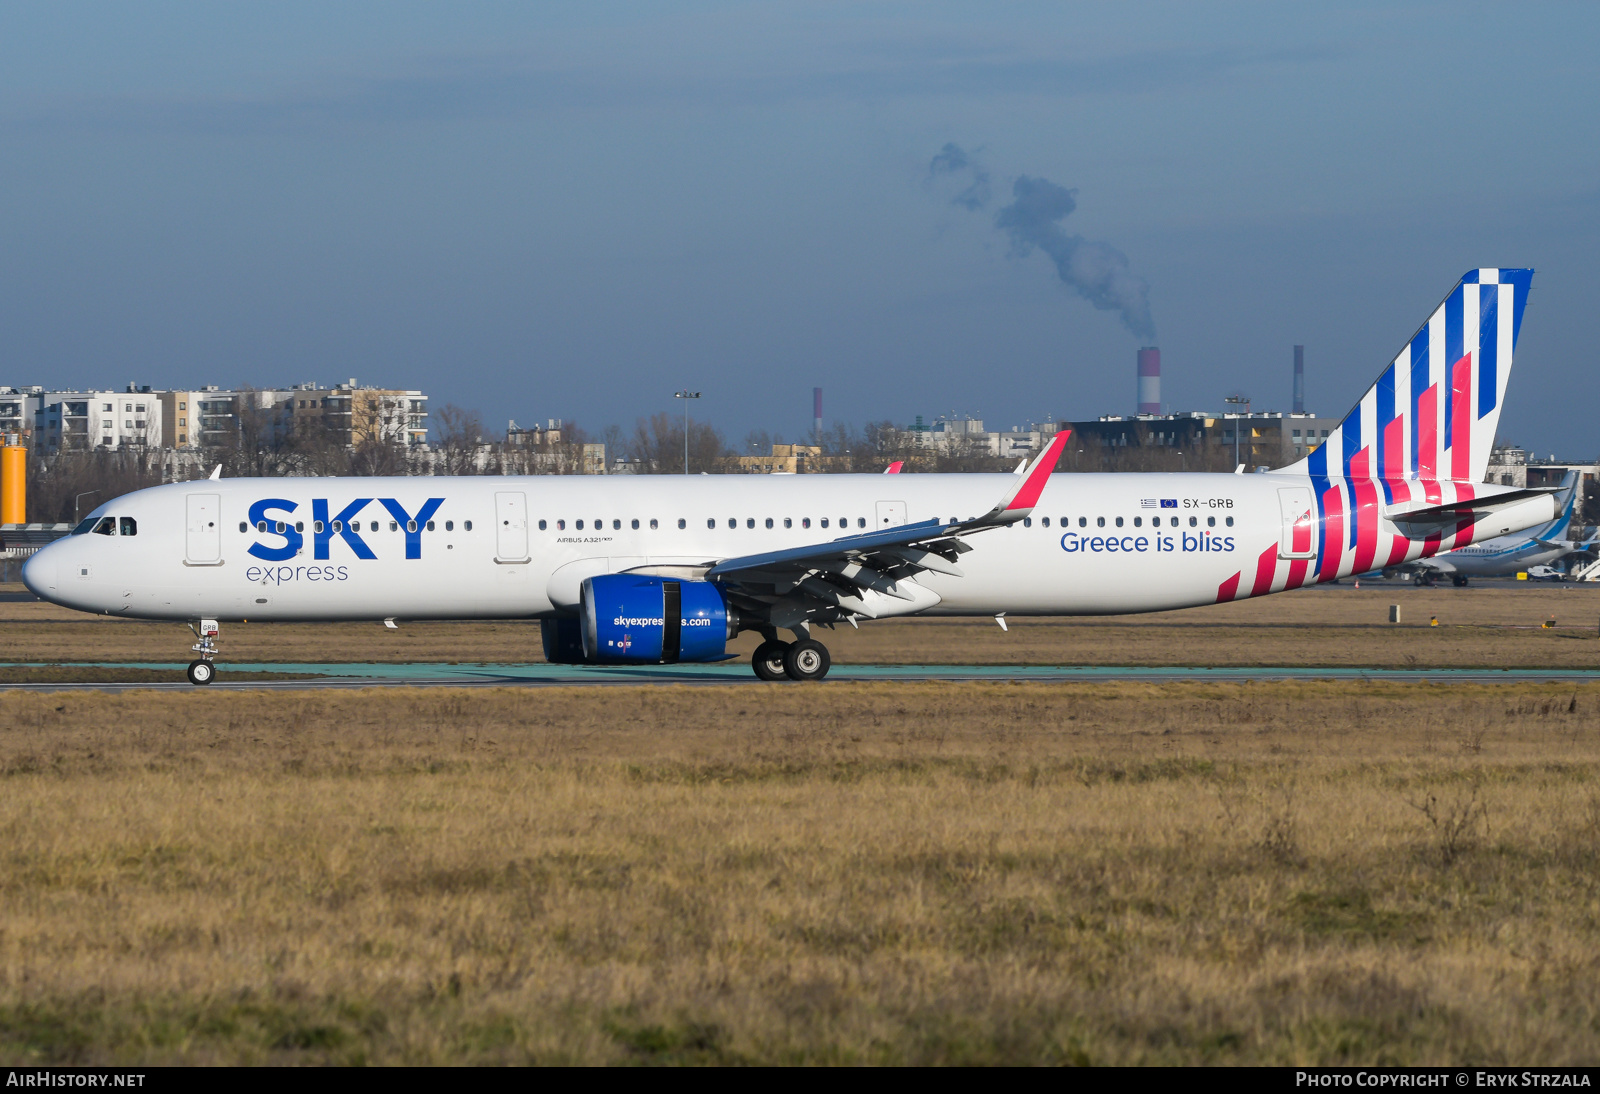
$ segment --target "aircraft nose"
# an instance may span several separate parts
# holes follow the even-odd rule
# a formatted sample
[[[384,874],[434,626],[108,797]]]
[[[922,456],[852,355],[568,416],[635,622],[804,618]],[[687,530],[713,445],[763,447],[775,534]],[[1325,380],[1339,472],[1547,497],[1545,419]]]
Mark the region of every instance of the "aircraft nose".
[[[53,551],[51,547],[47,547],[37,552],[25,561],[22,568],[22,580],[31,593],[43,599],[50,600],[56,593],[58,585],[58,552]]]

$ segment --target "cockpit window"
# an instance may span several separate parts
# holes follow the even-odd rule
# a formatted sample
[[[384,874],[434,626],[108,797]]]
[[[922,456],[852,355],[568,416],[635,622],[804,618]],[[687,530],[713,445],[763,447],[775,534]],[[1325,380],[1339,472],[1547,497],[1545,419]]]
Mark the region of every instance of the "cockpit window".
[[[80,535],[89,533],[93,528],[98,518],[95,518],[91,516],[80,522],[73,530],[70,535]]]
[[[133,536],[137,535],[137,526],[135,518],[125,516],[120,518],[120,535],[125,536]]]
[[[95,534],[99,534],[107,536],[114,536],[116,533],[116,523],[115,518],[107,516],[102,518],[93,530]]]

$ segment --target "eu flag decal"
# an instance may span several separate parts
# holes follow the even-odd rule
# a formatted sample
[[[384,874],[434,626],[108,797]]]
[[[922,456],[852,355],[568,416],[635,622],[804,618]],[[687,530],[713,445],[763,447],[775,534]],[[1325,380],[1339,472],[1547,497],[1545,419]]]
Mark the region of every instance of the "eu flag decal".
[[[1176,499],[1160,499],[1160,508],[1165,509],[1174,509],[1178,508],[1178,503]]]

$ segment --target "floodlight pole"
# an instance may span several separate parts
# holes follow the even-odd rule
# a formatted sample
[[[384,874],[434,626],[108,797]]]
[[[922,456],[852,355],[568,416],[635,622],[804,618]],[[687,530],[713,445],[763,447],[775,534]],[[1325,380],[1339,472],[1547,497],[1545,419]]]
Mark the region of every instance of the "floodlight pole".
[[[684,400],[685,412],[684,461],[684,475],[689,475],[689,400],[701,398],[701,392],[691,392],[687,390],[682,390],[675,393],[673,397]]]
[[[1248,418],[1250,401],[1247,396],[1235,396],[1225,398],[1225,402],[1234,405],[1242,405],[1246,408],[1244,412],[1246,420]],[[1236,417],[1235,428],[1235,466],[1238,467],[1240,463],[1240,428],[1241,420]]]

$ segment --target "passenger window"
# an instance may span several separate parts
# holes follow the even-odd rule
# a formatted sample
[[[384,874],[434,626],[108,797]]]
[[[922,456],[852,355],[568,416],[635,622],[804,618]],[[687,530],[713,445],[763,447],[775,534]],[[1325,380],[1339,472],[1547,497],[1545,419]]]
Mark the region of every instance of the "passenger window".
[[[829,527],[829,518],[821,518],[820,523],[820,527],[824,529]]]
[[[565,530],[566,525],[564,519],[558,519],[556,523],[557,530]]]
[[[737,529],[737,518],[728,518],[727,524],[729,529]]]
[[[267,530],[267,524],[264,520],[257,522],[256,529],[258,533],[265,533]]]
[[[1087,527],[1087,517],[1080,517],[1078,522],[1080,528]],[[1103,526],[1103,517],[1100,522]]]
[[[313,525],[314,533],[319,534],[324,533],[324,522],[320,521],[314,521]]]
[[[848,528],[849,524],[849,519],[847,518],[839,518],[838,527],[842,529]]]
[[[638,530],[640,527],[640,523],[638,519],[631,519],[631,528],[634,530]]]
[[[651,518],[649,522],[649,526],[650,530],[657,530],[659,526],[657,518]]]
[[[1207,527],[1216,527],[1216,520],[1214,516],[1207,517]]]
[[[1115,525],[1120,528],[1124,526],[1124,518],[1119,516],[1115,518]]]
[[[547,529],[547,524],[546,520],[542,519],[538,521],[538,528],[541,532]],[[452,522],[446,521],[446,530],[452,530]]]
[[[784,518],[784,527],[787,529],[792,528],[793,525],[792,518]]]
[[[239,531],[242,533],[246,533],[248,530],[248,526],[247,522],[240,522],[239,527]]]
[[[1133,518],[1133,526],[1137,528],[1142,526],[1142,518],[1137,516]]]
[[[680,529],[686,529],[686,520],[683,518],[679,518],[677,522],[677,527]]]
[[[575,530],[584,530],[584,521],[580,519],[575,521]]]
[[[295,524],[295,530],[298,532],[304,532],[304,521],[297,521]]]
[[[774,522],[772,518],[765,518],[765,528],[770,529],[774,527]]]
[[[120,535],[125,536],[135,536],[137,533],[137,527],[135,518],[125,516],[120,519]]]
[[[803,529],[809,529],[811,525],[811,521],[809,517],[805,518],[802,518],[801,525]]]
[[[469,520],[465,521],[463,526],[464,530],[470,532],[473,527],[472,521]]]
[[[714,518],[707,518],[707,529],[715,529],[716,526]]]
[[[1047,528],[1050,527],[1050,518],[1045,516],[1042,520],[1042,526]]]
[[[398,530],[398,522],[391,520],[389,523],[389,528],[392,533]]]
[[[379,531],[379,522],[375,520],[371,521],[369,530],[375,533]]]
[[[435,531],[435,522],[431,520],[426,523],[426,530],[431,532]]]
[[[408,520],[406,526],[406,531],[409,533],[417,533],[417,524],[415,520]]]
[[[866,528],[866,521],[864,517],[857,517],[857,526],[860,528]]]
[[[755,526],[755,518],[747,518],[746,528],[753,529]]]
[[[1188,523],[1190,527],[1196,527],[1198,524],[1198,517],[1191,516]]]
[[[1096,525],[1101,528],[1105,527],[1105,518],[1102,516],[1096,518]]]
[[[1032,527],[1032,517],[1025,517],[1022,522],[1024,527]]]
[[[334,533],[341,533],[343,530],[343,526],[342,522],[335,520],[337,521],[332,522],[332,529]]]
[[[447,520],[445,523],[445,530],[448,532],[454,530],[454,524],[453,520]],[[545,522],[541,521],[539,526],[542,531],[545,527]]]
[[[1234,518],[1230,516],[1225,518],[1225,522],[1226,526],[1231,527],[1234,525]]]
[[[94,533],[112,537],[116,534],[115,519],[108,516],[101,519],[99,523],[94,529]]]
[[[614,530],[620,530],[621,526],[621,522],[620,519],[613,519],[612,526]],[[634,520],[633,527],[637,529],[637,521]]]

